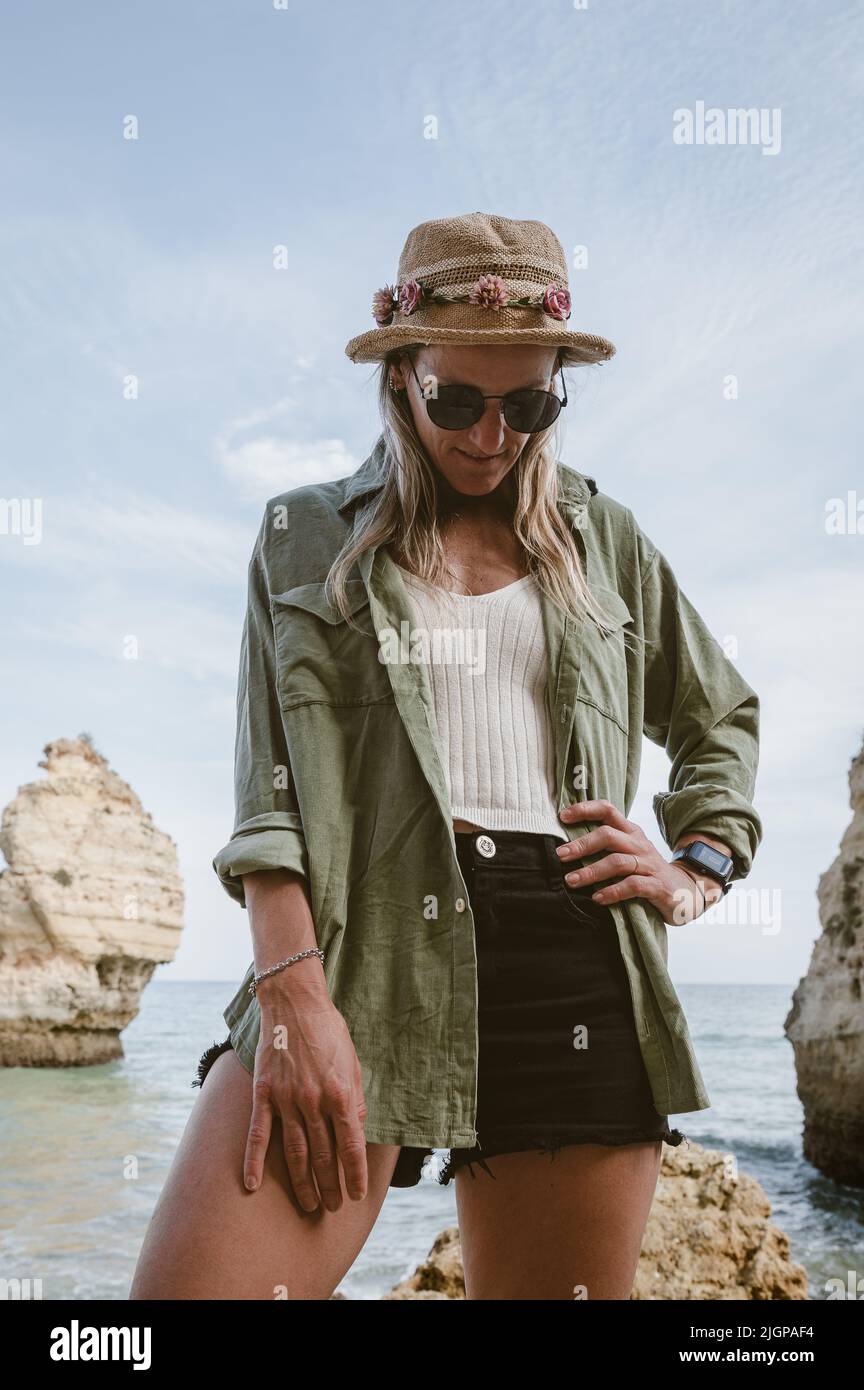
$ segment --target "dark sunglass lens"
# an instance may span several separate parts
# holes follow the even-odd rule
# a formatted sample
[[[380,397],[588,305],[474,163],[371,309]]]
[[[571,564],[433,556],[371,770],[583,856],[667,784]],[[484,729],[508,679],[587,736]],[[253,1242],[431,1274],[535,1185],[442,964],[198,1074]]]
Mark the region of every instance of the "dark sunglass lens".
[[[526,390],[512,393],[505,401],[504,410],[505,418],[509,427],[518,433],[535,433],[549,427],[555,420],[560,412],[562,402],[557,396],[541,390]]]
[[[481,392],[460,386],[439,386],[437,396],[427,397],[427,409],[430,419],[441,428],[455,430],[469,428],[481,418],[484,408],[484,403]]]

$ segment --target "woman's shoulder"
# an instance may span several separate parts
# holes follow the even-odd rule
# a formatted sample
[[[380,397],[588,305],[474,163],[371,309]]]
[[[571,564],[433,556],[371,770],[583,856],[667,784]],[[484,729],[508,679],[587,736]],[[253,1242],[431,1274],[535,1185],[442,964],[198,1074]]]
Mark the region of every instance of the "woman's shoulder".
[[[320,572],[326,573],[345,541],[348,523],[340,511],[348,478],[301,485],[269,498],[265,505],[257,545],[272,585],[286,588]]]
[[[589,525],[596,534],[606,533],[618,543],[634,542],[639,531],[632,512],[624,502],[604,491],[593,476],[580,472],[558,461],[559,492],[566,508],[572,512],[575,525]]]
[[[351,475],[343,478],[301,485],[271,497],[266,502],[267,515],[280,518],[286,526],[306,523],[312,516],[338,515],[346,494],[346,489]]]
[[[385,481],[385,469],[383,439],[379,439],[371,454],[354,472],[338,478],[304,484],[270,498],[267,503],[267,509],[282,518],[286,530],[292,524],[307,525],[311,519],[341,521],[343,528],[349,524],[352,507],[361,497],[380,488]]]

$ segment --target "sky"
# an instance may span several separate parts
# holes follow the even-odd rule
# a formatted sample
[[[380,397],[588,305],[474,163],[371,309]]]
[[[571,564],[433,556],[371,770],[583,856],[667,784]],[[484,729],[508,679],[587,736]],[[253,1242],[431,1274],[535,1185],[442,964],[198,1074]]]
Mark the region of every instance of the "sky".
[[[0,805],[35,776],[45,742],[86,731],[177,846],[186,888],[186,923],[177,959],[157,977],[227,980],[226,1004],[251,958],[247,914],[221,889],[210,862],[231,833],[235,682],[248,560],[267,497],[304,483],[348,475],[369,455],[378,433],[373,370],[345,357],[346,341],[372,326],[371,293],[394,279],[405,235],[421,221],[477,211],[547,222],[569,256],[574,326],[612,338],[617,356],[572,382],[561,458],[627,507],[671,562],[681,586],[762,700],[762,744],[756,802],[765,831],[746,889],[760,892],[760,920],[732,920],[731,897],[699,925],[670,929],[670,967],[677,982],[798,982],[819,931],[816,888],[850,819],[848,769],[864,738],[864,483],[860,431],[861,15],[857,4],[766,0],[564,3],[313,4],[224,0],[38,7],[10,0],[0,22],[0,353],[0,498],[39,500],[39,541],[10,523],[0,532]],[[650,800],[668,785],[666,755],[648,742],[632,816],[662,848]],[[736,142],[732,120],[709,116],[714,138],[698,139],[702,112],[756,108],[760,127]],[[842,499],[851,522],[838,532],[825,524],[832,499]]]

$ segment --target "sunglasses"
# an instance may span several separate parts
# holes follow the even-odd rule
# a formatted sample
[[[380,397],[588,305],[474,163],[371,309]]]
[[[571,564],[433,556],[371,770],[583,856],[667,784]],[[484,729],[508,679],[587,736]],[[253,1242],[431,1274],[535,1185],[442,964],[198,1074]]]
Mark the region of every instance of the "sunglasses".
[[[562,367],[561,376],[564,395],[562,400],[553,392],[540,389],[518,389],[501,396],[484,395],[477,387],[466,385],[437,385],[437,395],[425,397],[428,415],[434,424],[445,430],[464,430],[475,424],[483,417],[488,399],[500,399],[506,424],[517,433],[532,434],[543,431],[552,425],[567,402],[567,396]],[[423,388],[416,371],[413,360],[409,358],[415,379],[422,392]]]

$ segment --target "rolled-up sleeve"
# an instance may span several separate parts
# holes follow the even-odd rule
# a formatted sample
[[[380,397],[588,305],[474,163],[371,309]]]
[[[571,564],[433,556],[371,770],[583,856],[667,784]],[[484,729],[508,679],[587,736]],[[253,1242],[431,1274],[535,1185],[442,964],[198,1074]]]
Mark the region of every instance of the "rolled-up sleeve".
[[[228,894],[245,907],[242,875],[256,870],[285,868],[308,878],[306,845],[279,702],[276,675],[276,656],[266,564],[266,542],[269,519],[265,513],[249,565],[247,609],[242,633],[237,693],[237,715],[234,761],[235,822],[231,838],[212,861],[214,869]]]
[[[733,879],[747,876],[762,835],[762,822],[753,804],[758,763],[759,731],[759,697],[744,680],[678,584],[667,559],[640,530],[645,658],[644,734],[665,749],[671,761],[668,790],[654,794],[653,808],[665,841],[672,850],[682,835],[700,833],[728,844],[734,865]]]

